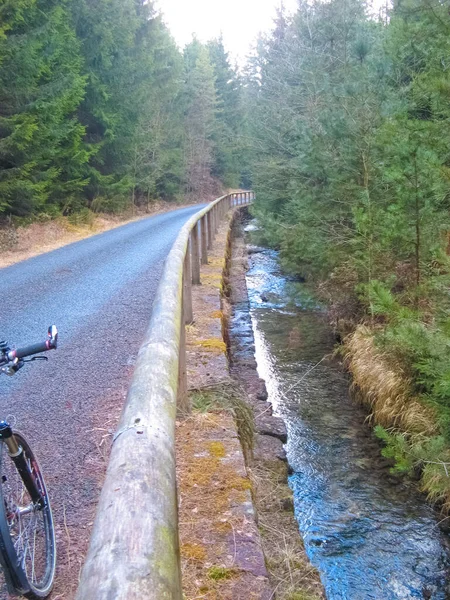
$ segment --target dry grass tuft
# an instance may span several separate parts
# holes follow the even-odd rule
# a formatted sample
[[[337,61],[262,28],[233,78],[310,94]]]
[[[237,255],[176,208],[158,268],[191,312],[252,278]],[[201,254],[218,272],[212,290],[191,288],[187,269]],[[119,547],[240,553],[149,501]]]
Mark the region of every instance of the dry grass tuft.
[[[436,503],[441,507],[441,511],[446,514],[450,514],[450,481],[448,472],[450,464],[450,451],[447,451],[441,461],[431,462],[425,465],[422,472],[421,483],[422,490],[426,493],[429,500]]]
[[[188,560],[204,561],[207,555],[206,550],[204,546],[197,543],[192,543],[188,542],[181,545],[180,550],[182,558]]]
[[[428,449],[433,440],[439,440],[440,432],[437,415],[433,408],[422,403],[412,392],[412,382],[393,359],[376,348],[373,334],[367,327],[359,326],[354,333],[345,340],[345,359],[348,367],[353,376],[353,387],[357,398],[371,408],[371,421],[384,427],[395,442],[396,439],[401,441],[401,451],[395,450],[395,460],[403,455],[421,473],[420,484],[421,490],[426,493],[429,501],[437,504],[445,514],[450,512],[450,452],[449,447]]]
[[[180,208],[185,205],[176,204],[168,202],[157,201],[148,206],[147,210],[127,211],[117,215],[100,213],[95,213],[88,211],[68,217],[59,216],[55,219],[48,219],[44,221],[37,221],[25,226],[0,228],[0,269],[29,258],[61,247],[74,242],[148,216]]]
[[[428,436],[439,435],[439,431],[434,410],[420,402],[413,394],[411,381],[397,364],[389,357],[376,348],[372,332],[366,326],[359,326],[354,333],[346,338],[344,354],[346,364],[353,377],[353,390],[360,401],[371,408],[370,420],[387,428],[395,428],[413,435],[424,435]]]

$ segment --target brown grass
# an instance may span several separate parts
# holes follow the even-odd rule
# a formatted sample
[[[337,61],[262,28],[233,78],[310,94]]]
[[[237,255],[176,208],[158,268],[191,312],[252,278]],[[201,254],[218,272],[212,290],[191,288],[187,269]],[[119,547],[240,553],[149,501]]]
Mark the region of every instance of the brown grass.
[[[440,506],[443,513],[450,514],[450,481],[448,473],[450,465],[450,450],[448,450],[440,457],[440,460],[425,465],[422,473],[421,482],[421,488],[426,493],[429,500],[436,503]]]
[[[141,211],[135,214],[128,212],[116,215],[108,214],[97,214],[91,213],[91,218],[85,223],[74,224],[68,217],[61,217],[43,222],[35,222],[25,226],[2,228],[0,232],[8,235],[0,235],[0,269],[34,256],[51,251],[69,244],[115,228],[127,223],[161,213],[181,208],[185,205],[163,202],[154,202],[147,212]]]
[[[412,393],[412,383],[396,362],[376,348],[372,332],[365,326],[358,326],[354,333],[346,338],[344,353],[346,364],[353,377],[352,388],[357,398],[371,409],[370,420],[387,428],[395,428],[410,434],[431,436],[439,434],[434,410],[420,402]]]
[[[431,460],[426,459],[427,453],[424,448],[431,438],[440,434],[436,413],[432,408],[423,404],[412,392],[412,382],[393,359],[376,348],[372,332],[367,327],[359,326],[354,333],[345,340],[345,358],[348,367],[353,376],[353,388],[358,399],[371,408],[370,418],[373,423],[381,425],[392,432],[402,435],[407,444],[408,452],[421,472],[420,487],[427,496],[429,501],[437,504],[444,513],[450,513],[450,449],[444,448]]]

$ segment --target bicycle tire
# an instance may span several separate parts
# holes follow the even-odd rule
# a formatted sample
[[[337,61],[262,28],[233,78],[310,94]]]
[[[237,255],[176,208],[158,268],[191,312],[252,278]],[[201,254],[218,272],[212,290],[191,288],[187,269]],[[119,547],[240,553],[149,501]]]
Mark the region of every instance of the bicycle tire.
[[[5,443],[0,443],[0,557],[7,585],[11,593],[19,594],[31,599],[46,598],[52,590],[56,565],[56,547],[52,513],[45,483],[36,458],[24,436],[14,431],[14,436],[23,450],[25,458],[40,490],[46,501],[45,506],[40,509],[33,504],[15,464],[9,455]],[[32,547],[28,538],[33,533]]]

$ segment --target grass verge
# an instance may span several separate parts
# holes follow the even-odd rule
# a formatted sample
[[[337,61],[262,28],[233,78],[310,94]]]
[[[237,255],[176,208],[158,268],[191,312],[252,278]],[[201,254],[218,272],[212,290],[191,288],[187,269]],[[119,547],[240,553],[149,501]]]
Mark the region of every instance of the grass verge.
[[[147,211],[134,212],[130,211],[119,214],[112,214],[94,213],[88,210],[66,217],[60,216],[54,219],[48,219],[31,222],[25,222],[17,227],[7,224],[0,226],[0,269],[40,254],[51,251],[66,245],[115,228],[130,222],[143,218],[182,207],[182,205],[166,202],[154,202]]]
[[[421,488],[431,502],[435,503],[446,513],[450,513],[450,448],[448,433],[443,426],[439,406],[420,391],[414,378],[396,354],[378,346],[376,338],[377,331],[364,326],[358,326],[354,332],[345,339],[343,352],[346,364],[353,378],[353,391],[356,398],[370,410],[369,419],[375,427],[375,432],[384,443],[383,455],[393,461],[392,471],[399,473],[418,476]]]

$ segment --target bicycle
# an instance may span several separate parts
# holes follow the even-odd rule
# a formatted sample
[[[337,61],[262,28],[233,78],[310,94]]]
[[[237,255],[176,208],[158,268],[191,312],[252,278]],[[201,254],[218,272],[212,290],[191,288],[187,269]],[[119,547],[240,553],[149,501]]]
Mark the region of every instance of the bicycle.
[[[53,586],[56,563],[56,548],[52,514],[46,486],[36,458],[24,436],[13,429],[7,421],[3,420],[0,425],[0,563],[3,569],[9,593],[35,599],[48,597]],[[48,328],[48,336],[45,342],[35,344],[19,349],[11,349],[6,342],[0,342],[0,374],[14,375],[26,362],[38,360],[48,360],[46,356],[32,356],[56,348],[58,335],[56,325]]]

